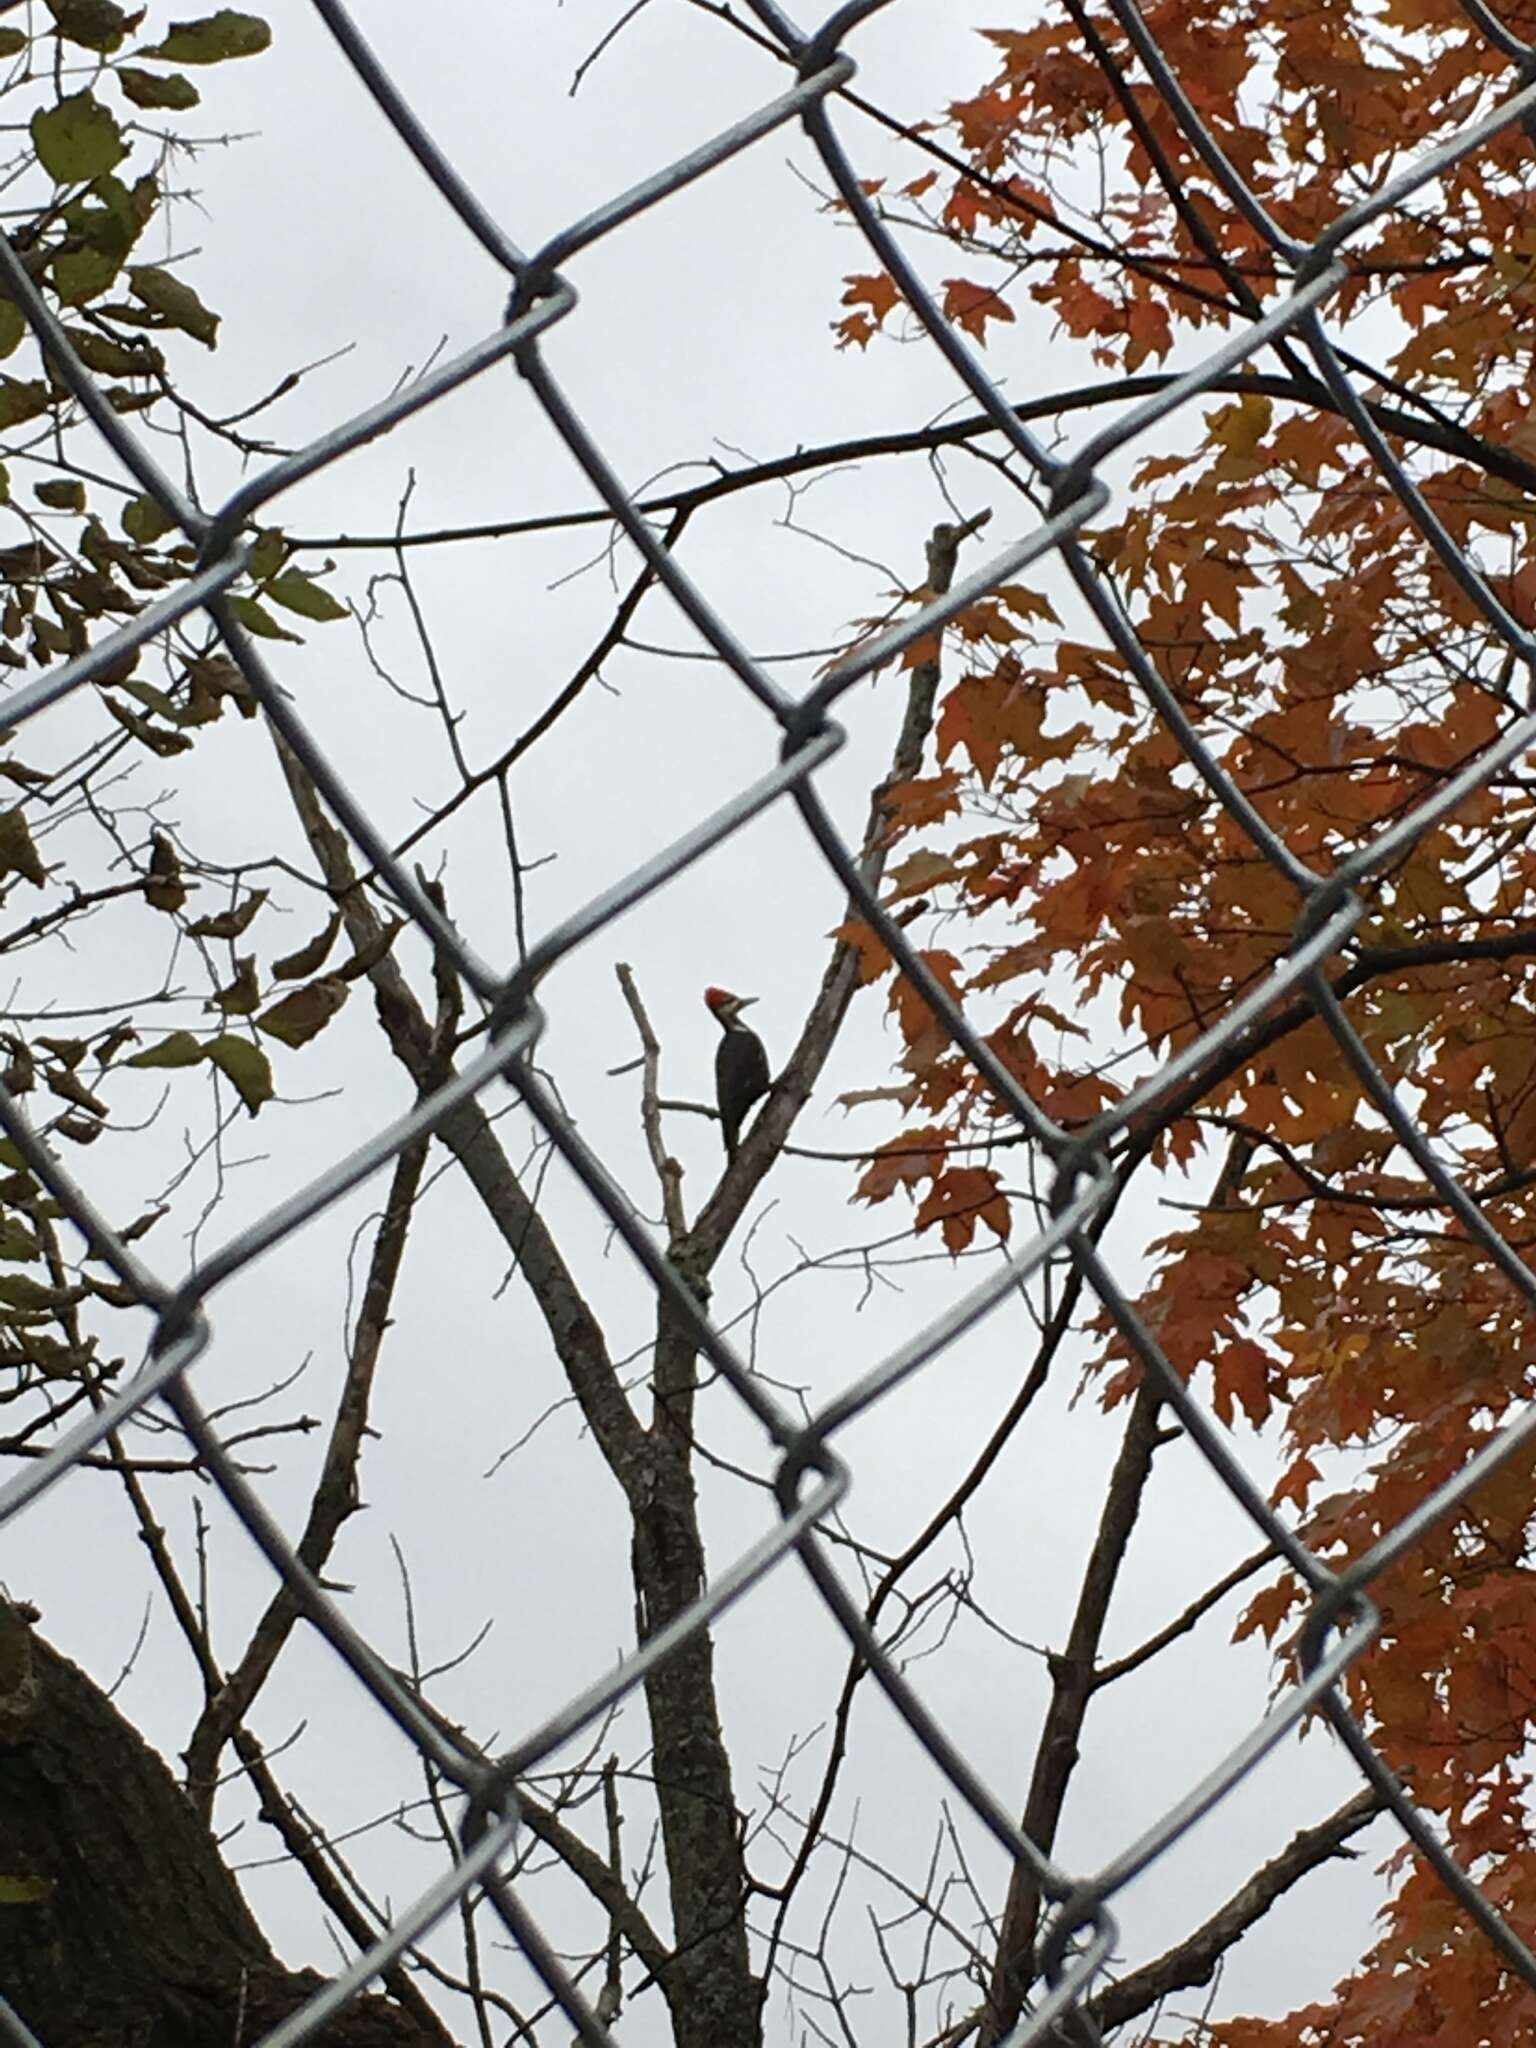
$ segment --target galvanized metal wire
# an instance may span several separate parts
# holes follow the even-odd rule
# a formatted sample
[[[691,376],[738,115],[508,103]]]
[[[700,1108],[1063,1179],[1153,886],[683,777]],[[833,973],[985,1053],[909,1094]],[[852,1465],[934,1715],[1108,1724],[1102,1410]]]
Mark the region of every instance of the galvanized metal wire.
[[[1111,1270],[1093,1229],[1115,1187],[1109,1151],[1132,1126],[1143,1132],[1285,994],[1307,999],[1430,1190],[1533,1309],[1536,1275],[1457,1184],[1363,1044],[1324,969],[1363,915],[1360,885],[1536,743],[1536,712],[1513,717],[1494,745],[1324,875],[1307,867],[1235,784],[1176,700],[1078,535],[1111,499],[1100,473],[1109,459],[1281,338],[1303,351],[1402,508],[1510,654],[1536,676],[1536,644],[1445,528],[1375,422],[1326,324],[1354,236],[1536,110],[1536,82],[1340,214],[1310,246],[1282,232],[1202,122],[1132,0],[1111,0],[1114,14],[1190,144],[1292,283],[1208,355],[1064,456],[1046,449],[941,311],[857,177],[838,126],[838,92],[853,78],[860,25],[891,0],[854,0],[805,33],[770,0],[747,0],[761,28],[791,62],[798,82],[745,118],[526,253],[466,186],[338,0],[313,1],[352,69],[438,192],[508,278],[506,315],[482,341],[290,457],[267,465],[211,513],[190,501],[101,391],[11,247],[0,240],[0,278],[61,378],[147,495],[200,551],[196,573],[83,654],[20,688],[6,701],[6,726],[15,733],[198,607],[206,611],[270,723],[305,769],[379,881],[491,1014],[490,1042],[457,1076],[186,1275],[163,1277],[122,1241],[31,1126],[20,1101],[0,1089],[0,1124],[59,1207],[157,1323],[143,1368],[0,1491],[0,1519],[12,1519],[148,1403],[169,1405],[219,1489],[316,1629],[421,1754],[468,1802],[461,1860],[303,2010],[266,2037],[266,2048],[297,2048],[462,1897],[483,1886],[508,1932],[590,2048],[611,2039],[499,1866],[519,1831],[518,1781],[628,1694],[689,1635],[796,1560],[927,1754],[1007,1856],[1029,1869],[1055,1910],[1043,1948],[1048,1979],[1008,2039],[1025,2048],[1070,2013],[1093,2039],[1085,2006],[1116,1943],[1115,1898],[1316,1708],[1324,1712],[1390,1813],[1508,1965],[1536,1990],[1536,1955],[1457,1861],[1351,1713],[1338,1682],[1379,1630],[1371,1586],[1496,1466],[1536,1437],[1536,1408],[1515,1416],[1466,1465],[1345,1571],[1331,1569],[1278,1517]],[[718,1373],[778,1449],[779,1526],[717,1576],[695,1606],[492,1763],[453,1740],[304,1567],[210,1422],[198,1392],[198,1365],[216,1333],[213,1296],[262,1252],[290,1237],[472,1095],[511,1088]],[[509,978],[476,956],[349,790],[345,765],[323,751],[229,604],[251,519],[285,491],[463,385],[513,364],[623,533],[726,669],[778,723],[781,758],[761,779],[547,936]],[[775,1399],[664,1256],[535,1070],[541,976],[772,805],[793,803],[831,870],[947,1033],[1050,1162],[1050,1222],[937,1321],[867,1369],[806,1422]],[[834,1570],[821,1526],[850,1483],[835,1438],[1044,1265],[1071,1260],[1213,1472],[1311,1594],[1303,1677],[1204,1779],[1097,1872],[1066,1870],[1029,1840],[920,1700]],[[1045,487],[1050,511],[1034,531],[794,696],[765,671],[654,531],[557,380],[544,344],[579,312],[578,261],[589,247],[766,136],[796,123],[914,317],[1001,439]],[[1296,894],[1294,941],[1266,978],[1087,1129],[1064,1129],[1024,1093],[883,906],[818,794],[814,777],[844,739],[833,712],[856,681],[1033,561],[1062,562],[1135,682],[1213,796]],[[1467,13],[1530,77],[1536,53],[1470,6]],[[26,2026],[0,2002],[0,2036],[32,2048]]]

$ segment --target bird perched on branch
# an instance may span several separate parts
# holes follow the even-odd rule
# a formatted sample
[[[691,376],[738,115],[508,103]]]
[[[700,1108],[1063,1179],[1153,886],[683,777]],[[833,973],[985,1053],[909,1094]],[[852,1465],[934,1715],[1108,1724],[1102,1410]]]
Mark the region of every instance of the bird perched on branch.
[[[749,1109],[769,1091],[770,1077],[767,1054],[758,1035],[742,1021],[741,1012],[757,998],[736,995],[715,986],[705,990],[705,1002],[721,1027],[723,1035],[716,1054],[717,1099],[728,1161],[734,1159],[741,1128]]]

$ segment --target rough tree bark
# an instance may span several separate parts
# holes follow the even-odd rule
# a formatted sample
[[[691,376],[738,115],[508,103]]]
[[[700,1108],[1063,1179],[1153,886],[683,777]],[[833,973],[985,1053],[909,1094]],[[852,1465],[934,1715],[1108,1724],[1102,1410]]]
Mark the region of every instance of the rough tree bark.
[[[0,1601],[0,1995],[48,2048],[222,2048],[260,2038],[310,1998],[327,1981],[312,1971],[289,1971],[279,1962],[251,1914],[206,1825],[165,1764],[89,1678],[35,1632],[33,1608]],[[408,2015],[385,1997],[362,1996],[313,2037],[318,2048],[443,2048],[449,2037]]]

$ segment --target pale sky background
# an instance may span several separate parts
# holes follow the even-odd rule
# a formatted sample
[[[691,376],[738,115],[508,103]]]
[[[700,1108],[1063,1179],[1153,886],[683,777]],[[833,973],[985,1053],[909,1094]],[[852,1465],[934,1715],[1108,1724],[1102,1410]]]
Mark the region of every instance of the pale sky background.
[[[491,1478],[487,1470],[563,1392],[547,1343],[474,1200],[445,1172],[422,1207],[378,1378],[365,1495],[332,1560],[349,1618],[397,1662],[406,1646],[393,1539],[409,1563],[424,1662],[453,1658],[490,1619],[487,1640],[432,1691],[486,1745],[510,1744],[632,1641],[627,1525],[615,1490],[565,1407]],[[186,207],[150,260],[201,245],[188,276],[225,321],[219,353],[174,358],[201,405],[244,405],[294,367],[349,347],[269,416],[270,431],[293,445],[374,401],[443,344],[454,353],[496,325],[507,287],[397,143],[309,9],[287,0],[267,57],[203,73],[205,134],[242,137],[185,172],[206,218]],[[877,268],[858,236],[817,207],[824,176],[798,130],[782,130],[573,262],[581,304],[550,338],[548,360],[625,479],[920,423],[967,397],[927,343],[839,354],[830,335],[845,272]],[[422,7],[378,0],[365,26],[432,135],[525,249],[785,88],[784,73],[728,30],[674,0],[654,0],[570,97],[571,75],[618,11],[583,0]],[[608,1074],[636,1050],[612,970],[632,962],[664,1044],[664,1092],[707,1099],[715,1031],[698,997],[708,982],[748,990],[775,1062],[792,1043],[842,913],[837,885],[784,805],[561,963],[542,990],[551,1025],[541,1052],[584,1136],[648,1215],[657,1208],[636,1115],[637,1079]],[[712,660],[617,656],[512,786],[537,936],[764,771],[776,756],[771,723]],[[926,464],[914,459],[839,473],[800,500],[796,519],[889,575],[781,526],[785,494],[763,490],[696,519],[682,559],[742,638],[761,655],[831,647],[921,569],[923,538],[946,509]],[[417,552],[411,563],[472,761],[488,759],[553,695],[607,624],[613,597],[597,531]],[[292,493],[271,515],[294,536],[387,532],[414,468],[413,530],[585,508],[591,495],[519,377],[500,367]],[[1264,1711],[1272,1676],[1263,1650],[1226,1644],[1241,1595],[1195,1636],[1094,1705],[1056,1854],[1086,1873],[1171,1806]],[[1090,1394],[1074,1406],[1079,1346],[967,1519],[980,1604],[1031,1643],[1060,1643],[1121,1430]],[[1029,1323],[1010,1305],[846,1432],[851,1527],[895,1550],[967,1469],[1033,1356]],[[350,1246],[383,1195],[380,1177],[218,1292],[198,1391],[214,1407],[305,1369],[275,1413],[329,1416],[342,1363]],[[302,1058],[275,1051],[281,1104],[231,1134],[223,1196],[196,1242],[203,1256],[408,1102],[364,994]],[[151,1577],[123,1500],[99,1473],[73,1476],[5,1531],[0,1568],[61,1649],[110,1682],[132,1650]],[[1161,1951],[1358,1782],[1327,1733],[1274,1757],[1116,1903],[1127,1965]],[[335,1834],[420,1796],[412,1753],[322,1644],[295,1637],[254,1717],[282,1777]],[[440,726],[373,677],[351,626],[326,626],[275,661],[305,720],[385,831],[396,837],[454,785]],[[718,1668],[740,1799],[831,1711],[847,1653],[809,1584],[790,1562],[721,1625]],[[755,1331],[761,1369],[819,1405],[975,1281],[982,1268],[930,1256],[868,1292],[856,1258],[774,1292]],[[1379,1828],[1280,1905],[1230,1960],[1215,2010],[1280,2011],[1322,1994],[1370,1940]],[[1166,1450],[1112,1610],[1108,1654],[1131,1648],[1256,1542],[1217,1482],[1187,1445]],[[965,1619],[913,1680],[1008,1808],[1020,1805],[1046,1692],[1040,1662]],[[233,861],[280,848],[307,867],[268,752],[253,728],[228,717],[179,765],[145,761],[140,801],[168,787],[187,842]],[[932,116],[987,76],[976,25],[1027,18],[1007,0],[898,0],[854,37],[860,89],[904,119]],[[919,1883],[946,1787],[868,1684],[833,1824]],[[787,1161],[752,1205],[751,1266],[762,1281],[897,1229],[905,1209],[851,1207],[852,1168]],[[191,1570],[194,1496],[209,1516],[209,1600],[229,1659],[272,1590],[267,1569],[216,1498],[186,1481],[159,1484],[154,1501]],[[621,1354],[644,1342],[650,1293],[583,1193],[554,1169],[544,1207]],[[453,915],[483,958],[511,963],[511,891],[494,803],[483,799],[438,840]],[[108,1213],[127,1220],[168,1180],[207,1108],[184,1080],[152,1133],[109,1138],[71,1163]],[[795,1139],[843,1149],[888,1135],[884,1111],[838,1109],[839,1090],[884,1081],[898,1045],[879,994],[865,994]],[[92,946],[11,994],[17,1010],[142,993],[162,975],[141,914],[91,925]],[[277,1840],[249,1816],[228,1850],[285,1961],[335,1965],[310,1891],[276,1860]],[[174,1760],[197,1710],[191,1662],[156,1596],[146,1643],[117,1703]],[[888,674],[842,701],[850,742],[822,785],[855,836],[901,715],[900,680]],[[1015,399],[1092,374],[1023,300],[986,360]],[[891,2040],[897,2012],[861,1912],[878,1888],[852,1891],[838,1952],[873,1993],[857,2008],[860,2040]],[[403,1903],[436,1872],[431,1855],[382,1826],[347,1848],[375,1897]],[[766,1527],[772,1502],[737,1481],[705,1481],[703,1497],[717,1566]],[[285,1442],[262,1495],[297,1530],[325,1431]],[[144,1250],[162,1274],[181,1271],[212,1180],[200,1167]],[[323,922],[314,902],[282,879],[252,934],[269,960]],[[947,471],[962,511],[994,505],[997,549],[1028,528],[982,465],[956,454]],[[726,1393],[705,1404],[710,1443],[766,1478],[769,1450]],[[715,1127],[683,1116],[668,1125],[696,1209],[719,1166]],[[922,165],[847,111],[837,117],[863,174],[911,178]],[[1133,1204],[1110,1241],[1127,1280],[1169,1212]],[[378,646],[406,687],[424,686],[397,594]],[[635,636],[695,655],[692,631],[653,595]],[[749,1301],[741,1235],[716,1276],[722,1315]],[[994,1910],[1005,1890],[1000,1857],[968,1833],[973,1872]],[[346,555],[331,586],[359,600],[387,557]],[[814,1740],[788,1781],[792,1803],[810,1799],[824,1749]],[[1274,1447],[1240,1428],[1238,1449],[1261,1482],[1275,1474]],[[628,1760],[643,1748],[643,1713],[631,1704],[610,1739]],[[625,2015],[626,2044],[661,2039],[654,2000]],[[113,1099],[147,1116],[163,1089],[150,1073]],[[66,748],[77,708],[65,706],[28,759]],[[910,244],[930,278],[950,274],[950,251]],[[781,1995],[770,2007],[769,2040],[794,2039]],[[515,1110],[502,1127],[515,1160],[529,1144]],[[237,480],[212,464],[200,480],[211,500]],[[917,1577],[964,1567],[951,1543]],[[644,1853],[638,1805],[625,1853]],[[220,1825],[247,1813],[236,1787]]]

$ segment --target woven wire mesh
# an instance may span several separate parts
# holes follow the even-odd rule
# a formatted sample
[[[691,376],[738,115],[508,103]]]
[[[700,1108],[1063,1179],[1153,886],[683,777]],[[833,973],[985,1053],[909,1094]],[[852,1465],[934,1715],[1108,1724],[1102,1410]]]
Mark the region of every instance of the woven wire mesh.
[[[1536,645],[1452,538],[1383,436],[1325,325],[1353,236],[1536,109],[1535,83],[1347,209],[1309,246],[1284,235],[1208,133],[1131,0],[1111,2],[1152,83],[1210,173],[1289,275],[1289,287],[1201,361],[1064,456],[1038,441],[940,310],[861,184],[838,132],[838,93],[852,79],[860,25],[891,0],[853,0],[805,35],[768,0],[750,0],[761,29],[791,62],[797,82],[755,112],[526,253],[465,186],[336,0],[314,0],[335,41],[422,171],[509,280],[505,315],[478,344],[286,459],[269,463],[211,514],[189,500],[105,398],[9,245],[0,242],[0,275],[62,378],[141,487],[199,550],[196,573],[87,652],[11,695],[5,721],[13,734],[197,608],[204,608],[270,721],[393,900],[482,1003],[492,1022],[483,1051],[450,1080],[184,1277],[164,1280],[112,1231],[9,1094],[0,1092],[0,1123],[68,1218],[157,1322],[144,1368],[0,1493],[0,1514],[13,1518],[120,1426],[158,1400],[170,1407],[230,1506],[354,1677],[467,1804],[460,1860],[266,2043],[281,2048],[305,2041],[469,1892],[480,1889],[585,2043],[610,2039],[500,1866],[519,1831],[518,1780],[640,1686],[647,1673],[763,1579],[799,1564],[933,1762],[1008,1858],[1029,1871],[1054,1910],[1042,1951],[1043,1981],[1008,2041],[1023,2048],[1075,2015],[1076,2038],[1098,2038],[1087,2005],[1116,1942],[1116,1897],[1309,1715],[1321,1709],[1405,1834],[1511,1968],[1536,1989],[1536,1956],[1459,1864],[1346,1706],[1339,1681],[1378,1633],[1371,1585],[1536,1431],[1536,1410],[1517,1417],[1345,1571],[1329,1569],[1274,1512],[1106,1263],[1093,1228],[1113,1192],[1116,1143],[1155,1127],[1284,995],[1312,1004],[1377,1110],[1439,1201],[1534,1309],[1536,1277],[1449,1172],[1361,1041],[1324,970],[1363,916],[1362,886],[1536,742],[1536,713],[1514,716],[1492,746],[1324,875],[1297,858],[1228,775],[1191,724],[1078,535],[1109,501],[1105,463],[1282,337],[1300,347],[1404,512],[1514,659],[1536,672]],[[503,1086],[515,1092],[722,1379],[777,1448],[778,1528],[715,1577],[705,1595],[599,1682],[492,1762],[455,1740],[304,1568],[207,1418],[196,1369],[216,1334],[207,1303],[219,1286],[441,1124],[457,1103]],[[509,978],[479,959],[353,796],[227,601],[247,562],[249,522],[285,491],[458,388],[513,365],[631,544],[728,672],[778,723],[780,760],[665,852],[633,870],[540,942]],[[939,1320],[869,1367],[807,1422],[779,1404],[681,1279],[535,1070],[541,976],[772,805],[793,804],[839,882],[942,1026],[1049,1162],[1051,1222]],[[1086,1875],[1061,1867],[1027,1839],[924,1706],[832,1567],[823,1524],[852,1479],[835,1446],[838,1432],[918,1372],[1047,1261],[1071,1262],[1231,1496],[1311,1592],[1301,1679],[1207,1776],[1102,1868]],[[583,251],[766,136],[800,124],[838,195],[934,348],[1049,496],[1042,523],[833,667],[801,697],[782,690],[690,579],[614,471],[552,373],[545,340],[581,310],[572,277]],[[819,799],[814,777],[844,738],[834,714],[844,692],[1031,563],[1060,562],[1190,765],[1296,896],[1295,938],[1264,981],[1088,1128],[1064,1129],[1030,1100],[920,957]],[[1469,1],[1468,18],[1528,76],[1536,57]],[[0,2034],[23,2044],[33,2039],[15,2015],[0,2008]]]

